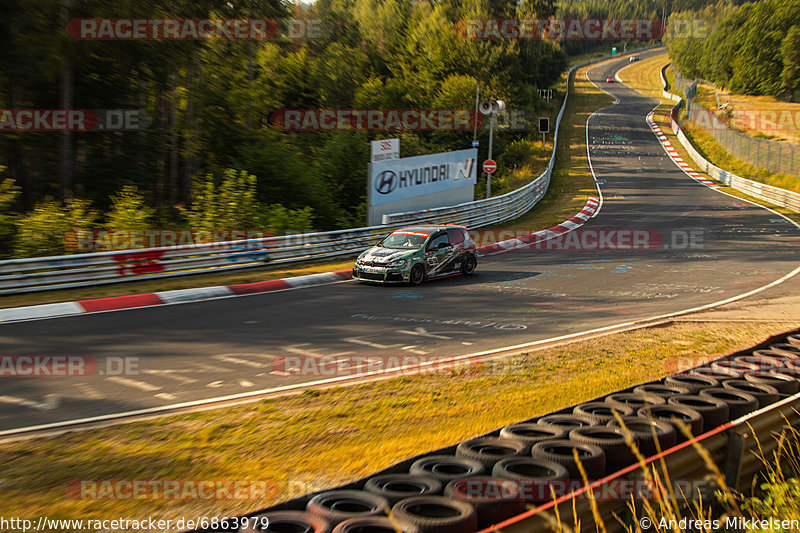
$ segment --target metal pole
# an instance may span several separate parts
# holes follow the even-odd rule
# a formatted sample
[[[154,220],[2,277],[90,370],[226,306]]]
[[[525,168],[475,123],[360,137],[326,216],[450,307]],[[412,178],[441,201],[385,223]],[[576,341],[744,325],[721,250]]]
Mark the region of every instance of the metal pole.
[[[488,159],[491,160],[492,158],[493,134],[494,120],[495,114],[493,111],[490,115],[490,134],[489,138]],[[487,173],[487,188],[486,197],[487,199],[491,197],[491,179],[492,173]]]
[[[477,119],[479,111],[478,110],[479,104],[480,86],[480,82],[476,77],[476,99],[474,119],[474,126],[473,147],[476,140],[477,140]]]

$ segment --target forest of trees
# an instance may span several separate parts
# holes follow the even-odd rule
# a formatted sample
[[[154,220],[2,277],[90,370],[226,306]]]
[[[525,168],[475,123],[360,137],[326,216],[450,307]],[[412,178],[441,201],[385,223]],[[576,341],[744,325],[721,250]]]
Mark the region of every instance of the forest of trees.
[[[682,35],[672,35],[668,32],[664,40],[670,56],[684,75],[693,78],[702,78],[742,94],[763,95],[791,98],[796,101],[800,96],[800,0],[763,0],[738,4],[723,2],[696,9],[675,13],[672,17],[689,19],[698,18],[704,19],[711,31],[706,39],[688,38]]]
[[[144,109],[148,118],[146,129],[123,132],[0,132],[0,255],[45,255],[62,252],[64,228],[215,227],[271,228],[275,231],[343,228],[363,225],[368,140],[396,136],[393,132],[285,132],[270,124],[271,113],[284,109],[472,109],[478,80],[484,96],[504,99],[511,108],[537,112],[543,105],[536,89],[552,87],[567,67],[567,56],[612,45],[607,42],[520,40],[481,41],[461,38],[453,29],[457,21],[470,18],[509,17],[520,18],[634,16],[660,17],[664,0],[591,0],[558,4],[551,0],[318,0],[312,4],[292,4],[271,0],[8,0],[0,4],[0,109]],[[78,40],[66,31],[70,20],[86,18],[261,18],[319,22],[319,34],[306,39],[286,35],[270,40]],[[449,132],[404,132],[400,134],[402,157],[469,147],[472,134]],[[495,154],[527,134],[519,132],[496,137]],[[695,8],[696,1],[670,2]]]

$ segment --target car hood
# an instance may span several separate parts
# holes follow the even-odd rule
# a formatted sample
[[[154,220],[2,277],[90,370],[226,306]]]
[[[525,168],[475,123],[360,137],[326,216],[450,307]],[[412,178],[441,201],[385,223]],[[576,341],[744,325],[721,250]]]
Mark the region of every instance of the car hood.
[[[372,247],[365,251],[359,258],[360,259],[366,261],[383,263],[402,258],[406,258],[413,254],[416,250],[403,250],[391,248],[379,247]]]

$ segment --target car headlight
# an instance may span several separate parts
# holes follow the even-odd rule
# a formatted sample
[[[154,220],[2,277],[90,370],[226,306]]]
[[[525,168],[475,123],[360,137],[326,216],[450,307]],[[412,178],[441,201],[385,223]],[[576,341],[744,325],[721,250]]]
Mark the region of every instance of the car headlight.
[[[386,266],[388,268],[392,268],[401,267],[405,265],[406,260],[404,259],[397,259],[387,263]]]

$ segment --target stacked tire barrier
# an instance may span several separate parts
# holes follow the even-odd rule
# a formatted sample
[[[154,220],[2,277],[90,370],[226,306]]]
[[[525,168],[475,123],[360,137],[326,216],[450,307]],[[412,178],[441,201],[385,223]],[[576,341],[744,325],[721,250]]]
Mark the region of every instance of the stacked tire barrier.
[[[800,331],[775,337],[759,345],[657,380],[633,386],[548,414],[521,421],[451,446],[425,453],[343,486],[299,497],[246,515],[271,524],[267,529],[241,529],[249,533],[260,531],[305,531],[317,533],[370,532],[472,532],[480,530],[537,531],[554,525],[553,507],[561,505],[561,516],[574,516],[581,530],[595,531],[595,518],[586,498],[578,499],[589,479],[597,491],[624,477],[629,480],[641,470],[629,440],[645,458],[663,461],[674,480],[704,480],[709,467],[700,459],[685,432],[687,428],[725,474],[730,487],[746,487],[763,465],[753,459],[753,438],[764,455],[770,453],[770,436],[787,423],[800,424]],[[625,516],[634,494],[595,502],[609,532],[621,526],[614,516]],[[218,532],[237,530],[220,528],[197,531]],[[561,530],[572,530],[560,521]],[[746,431],[736,431],[743,424]]]

